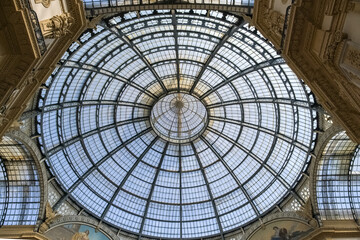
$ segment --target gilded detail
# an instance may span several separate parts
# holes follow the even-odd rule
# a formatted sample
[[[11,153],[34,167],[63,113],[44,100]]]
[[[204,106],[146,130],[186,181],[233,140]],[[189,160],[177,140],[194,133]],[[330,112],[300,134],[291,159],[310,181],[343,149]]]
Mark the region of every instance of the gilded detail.
[[[40,22],[41,26],[41,28],[44,38],[58,38],[64,36],[69,33],[71,33],[69,29],[74,22],[74,18],[69,15],[71,14],[67,13],[62,13],[64,14],[54,16],[50,19],[45,20]]]

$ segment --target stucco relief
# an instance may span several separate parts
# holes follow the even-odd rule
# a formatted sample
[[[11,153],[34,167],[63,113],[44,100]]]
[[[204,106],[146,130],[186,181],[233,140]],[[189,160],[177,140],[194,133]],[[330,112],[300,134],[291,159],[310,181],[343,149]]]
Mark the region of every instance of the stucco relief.
[[[360,87],[360,45],[351,41],[347,41],[343,49],[341,58],[340,59],[340,64],[339,62],[340,67],[349,81],[355,84],[356,86]]]
[[[348,54],[348,59],[351,65],[355,67],[356,68],[360,69],[360,51],[354,50],[350,50]]]
[[[284,20],[284,16],[280,13],[276,11],[270,10],[269,17],[269,23],[270,27],[275,34],[281,35],[283,30]]]
[[[344,33],[340,31],[336,31],[336,32],[332,34],[332,37],[329,44],[328,45],[325,52],[325,56],[324,56],[326,60],[333,60],[336,54],[336,52],[338,48],[339,43],[340,43],[345,39],[347,38],[347,35]]]

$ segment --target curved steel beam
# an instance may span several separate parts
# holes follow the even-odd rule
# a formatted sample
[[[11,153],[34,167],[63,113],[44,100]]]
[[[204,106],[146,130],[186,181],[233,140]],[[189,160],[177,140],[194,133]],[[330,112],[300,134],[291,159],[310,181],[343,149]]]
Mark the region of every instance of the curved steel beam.
[[[82,176],[71,185],[69,189],[65,190],[66,194],[60,199],[58,201],[54,206],[53,209],[56,210],[61,204],[63,202],[69,197],[71,192],[81,183],[82,183],[87,176],[88,176],[104,162],[108,159],[114,154],[136,139],[149,132],[153,130],[152,129],[151,127],[144,130],[131,138],[124,142],[120,145],[110,152],[87,170]]]

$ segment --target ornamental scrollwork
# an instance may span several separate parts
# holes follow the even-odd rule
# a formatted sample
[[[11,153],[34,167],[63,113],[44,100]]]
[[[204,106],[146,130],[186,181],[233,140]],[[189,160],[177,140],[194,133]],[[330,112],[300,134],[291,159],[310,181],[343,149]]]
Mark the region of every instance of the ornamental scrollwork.
[[[325,56],[327,60],[329,60],[334,59],[336,51],[337,48],[340,42],[342,42],[342,40],[347,38],[347,35],[344,33],[340,31],[336,31],[333,35],[330,43],[327,47],[326,49]]]

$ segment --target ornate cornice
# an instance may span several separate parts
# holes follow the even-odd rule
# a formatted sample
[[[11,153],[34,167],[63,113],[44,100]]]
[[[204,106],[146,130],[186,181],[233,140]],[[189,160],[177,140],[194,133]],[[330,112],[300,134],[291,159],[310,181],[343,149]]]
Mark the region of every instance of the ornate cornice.
[[[20,239],[39,240],[51,240],[39,233],[33,231],[32,226],[28,226],[24,225],[22,226],[2,226],[0,229],[0,237],[3,239]]]

